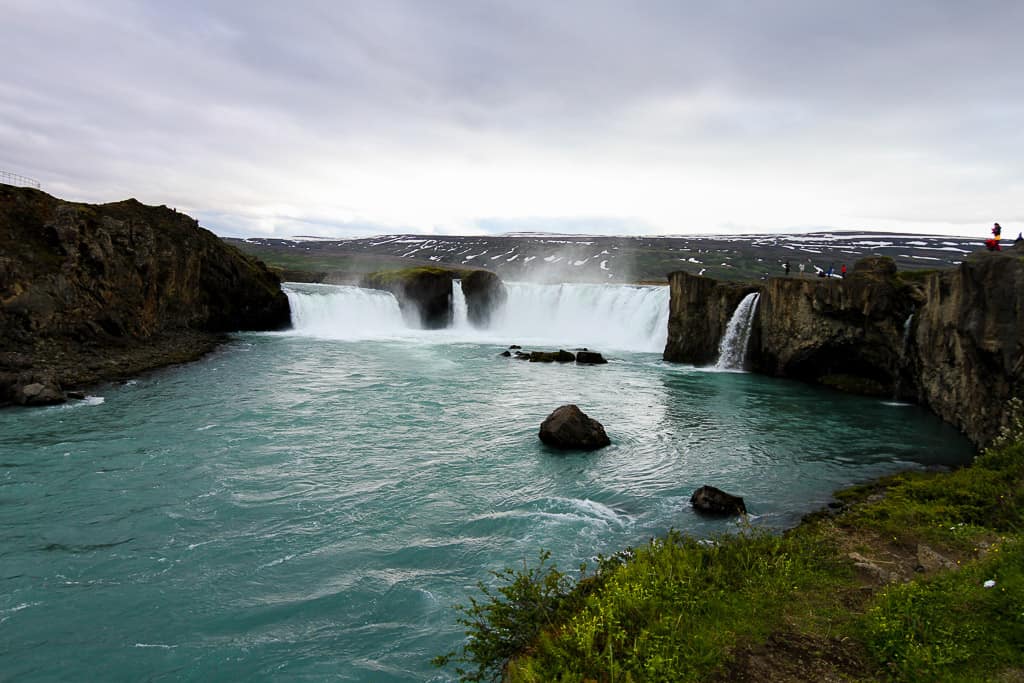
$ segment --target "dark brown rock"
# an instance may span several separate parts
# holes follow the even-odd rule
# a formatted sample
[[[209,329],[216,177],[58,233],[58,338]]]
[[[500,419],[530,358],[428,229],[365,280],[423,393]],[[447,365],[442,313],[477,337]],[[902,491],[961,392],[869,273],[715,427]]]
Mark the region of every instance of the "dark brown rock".
[[[576,352],[576,362],[580,364],[605,364],[608,362],[601,353],[584,349]]]
[[[759,306],[760,334],[751,350],[754,369],[774,375],[791,377],[824,384],[855,393],[893,396],[900,382],[904,351],[904,324],[920,302],[920,288],[913,283],[907,284],[896,277],[895,264],[886,257],[868,257],[855,263],[850,275],[844,279],[829,278],[825,280],[774,278],[764,288]]]
[[[10,379],[25,370],[53,374],[55,385],[74,385],[118,378],[127,371],[135,372],[196,356],[212,348],[222,331],[285,328],[290,322],[289,302],[280,288],[280,280],[259,261],[226,244],[188,216],[164,207],[145,206],[133,199],[99,206],[65,202],[38,190],[0,185],[0,350],[0,403],[21,402],[28,384]],[[54,399],[53,391],[32,395],[33,401]]]
[[[462,275],[460,271],[431,267],[418,267],[401,270],[376,272],[363,276],[359,286],[391,292],[396,297],[406,321],[424,329],[442,329],[450,326],[453,319],[452,294],[452,281]]]
[[[582,412],[576,405],[570,404],[559,407],[548,416],[540,426],[539,437],[542,442],[551,447],[566,450],[595,450],[609,445],[610,441],[602,425]]]
[[[574,354],[563,349],[556,352],[532,351],[529,356],[530,362],[572,362],[577,359]]]
[[[494,273],[483,270],[475,270],[462,277],[460,285],[467,304],[467,317],[470,323],[477,327],[488,327],[492,317],[505,303],[507,299],[507,291],[501,279]]]
[[[743,498],[725,492],[715,487],[705,485],[696,490],[692,495],[690,501],[694,509],[702,513],[725,516],[747,514]]]

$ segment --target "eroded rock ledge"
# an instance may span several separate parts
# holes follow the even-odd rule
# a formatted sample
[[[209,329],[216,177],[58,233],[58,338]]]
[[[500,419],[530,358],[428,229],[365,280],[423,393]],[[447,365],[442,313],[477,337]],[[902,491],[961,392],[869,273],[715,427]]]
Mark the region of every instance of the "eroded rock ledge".
[[[491,317],[507,300],[507,291],[501,279],[493,273],[483,270],[457,269],[434,267],[414,267],[405,269],[375,272],[364,276],[359,283],[362,287],[391,292],[395,297],[404,316],[409,323],[424,329],[440,329],[452,326],[454,315],[452,292],[452,282],[460,279],[460,287],[466,302],[468,321],[476,327],[488,327]]]
[[[0,405],[25,401],[24,388],[41,383],[61,389],[125,377],[157,366],[194,359],[214,347],[225,331],[279,329],[290,323],[289,305],[278,280],[262,263],[226,244],[188,216],[166,207],[146,206],[133,199],[99,206],[62,201],[38,190],[0,185]]]
[[[883,395],[920,403],[963,431],[977,445],[986,445],[998,432],[1006,416],[1005,407],[1010,398],[1024,395],[1024,248],[1018,247],[999,252],[978,251],[957,268],[940,271],[898,273],[891,259],[872,256],[857,263],[848,278],[772,278],[762,285],[724,283],[679,272],[670,274],[670,315],[664,360],[702,365],[714,362],[725,326],[741,297],[754,290],[761,294],[749,347],[749,364],[754,371],[820,383],[859,393]]]

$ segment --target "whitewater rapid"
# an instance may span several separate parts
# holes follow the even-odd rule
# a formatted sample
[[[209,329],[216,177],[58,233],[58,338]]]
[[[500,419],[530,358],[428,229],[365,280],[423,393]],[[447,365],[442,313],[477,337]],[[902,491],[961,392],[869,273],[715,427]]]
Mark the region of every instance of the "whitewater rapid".
[[[493,314],[490,326],[485,329],[475,328],[468,322],[466,304],[458,282],[453,285],[453,325],[443,330],[424,330],[413,327],[404,319],[394,296],[389,293],[349,286],[319,285],[288,283],[285,287],[292,309],[292,334],[342,340],[406,340],[534,345],[549,347],[586,347],[594,349],[660,353],[665,347],[670,293],[667,287],[570,283],[554,285],[506,283],[508,298],[504,306]]]

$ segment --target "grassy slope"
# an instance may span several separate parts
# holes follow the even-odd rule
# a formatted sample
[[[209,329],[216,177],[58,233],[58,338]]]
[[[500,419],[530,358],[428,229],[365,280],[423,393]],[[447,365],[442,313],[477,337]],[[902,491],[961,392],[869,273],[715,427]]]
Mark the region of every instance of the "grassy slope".
[[[440,658],[439,664],[464,663],[463,680],[487,680],[502,670],[511,681],[802,681],[877,680],[1024,681],[1024,429],[978,457],[972,466],[950,473],[907,473],[840,493],[841,511],[813,516],[781,537],[742,527],[739,533],[707,542],[672,533],[630,553],[628,561],[605,560],[595,573],[574,585],[565,575],[548,566],[499,574],[500,586],[461,610],[471,638],[460,656]]]

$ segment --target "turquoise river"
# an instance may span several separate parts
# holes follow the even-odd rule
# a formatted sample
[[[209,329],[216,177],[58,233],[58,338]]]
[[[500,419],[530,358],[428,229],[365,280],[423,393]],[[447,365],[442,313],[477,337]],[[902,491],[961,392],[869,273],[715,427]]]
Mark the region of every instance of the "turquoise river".
[[[295,329],[284,333],[244,334],[198,362],[148,373],[126,384],[95,387],[90,398],[53,408],[0,410],[0,680],[23,681],[448,681],[452,674],[431,668],[430,658],[456,647],[464,636],[451,606],[477,594],[475,584],[494,570],[535,560],[542,548],[564,569],[676,528],[701,536],[731,530],[735,521],[701,519],[688,505],[691,491],[707,483],[744,496],[754,524],[781,529],[830,501],[830,491],[896,470],[967,462],[973,452],[964,438],[919,408],[836,393],[794,382],[661,362],[667,306],[666,288],[512,285],[507,309],[487,332],[468,328],[457,296],[455,327],[434,332],[409,329],[391,296],[342,287],[289,287]],[[538,425],[552,409],[573,402],[605,425],[614,445],[593,454],[550,452],[537,438]],[[498,357],[515,342],[547,350],[584,344],[607,353],[608,366],[537,364]]]

